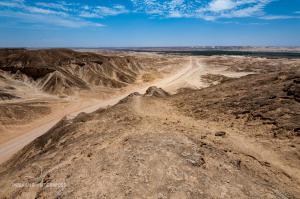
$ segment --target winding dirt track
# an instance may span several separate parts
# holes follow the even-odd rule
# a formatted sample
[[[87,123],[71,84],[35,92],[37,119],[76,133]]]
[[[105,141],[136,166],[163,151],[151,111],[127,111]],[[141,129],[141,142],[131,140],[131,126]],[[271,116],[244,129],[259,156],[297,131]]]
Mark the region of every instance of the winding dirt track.
[[[50,129],[64,117],[72,118],[76,116],[82,112],[90,113],[95,111],[100,108],[102,108],[113,105],[117,103],[122,99],[131,93],[136,91],[142,93],[144,93],[149,86],[155,86],[163,88],[171,93],[175,92],[178,88],[187,87],[198,87],[202,85],[200,78],[201,74],[204,74],[204,72],[208,72],[203,64],[199,63],[199,59],[190,57],[190,62],[184,66],[182,69],[171,75],[165,78],[151,84],[141,85],[138,89],[134,89],[130,90],[123,94],[113,98],[107,100],[101,101],[96,101],[87,105],[79,110],[78,111],[79,104],[71,107],[74,107],[63,111],[63,114],[58,114],[42,124],[34,128],[29,131],[22,133],[22,135],[15,138],[7,142],[0,145],[0,163],[2,163],[10,158],[14,154],[36,138],[44,134]]]
[[[128,90],[122,94],[111,98],[106,100],[96,100],[88,102],[84,101],[80,101],[76,102],[69,107],[63,110],[47,119],[37,126],[34,127],[28,131],[21,133],[21,135],[2,144],[0,144],[0,164],[7,160],[14,154],[36,138],[44,134],[63,118],[65,117],[70,118],[75,118],[78,114],[83,112],[88,113],[94,112],[100,108],[105,108],[105,107],[114,105],[127,96],[131,93],[136,92],[143,93],[151,86],[155,86],[160,87],[167,91],[171,93],[176,93],[177,89],[186,87],[193,88],[198,89],[196,88],[206,87],[207,85],[201,81],[201,75],[209,73],[215,73],[224,74],[223,70],[216,71],[211,69],[201,62],[201,58],[196,58],[190,57],[189,63],[185,65],[181,69],[170,75],[165,78],[159,80],[150,84],[146,83],[134,88]],[[236,73],[236,76],[242,76],[246,74],[242,74]]]

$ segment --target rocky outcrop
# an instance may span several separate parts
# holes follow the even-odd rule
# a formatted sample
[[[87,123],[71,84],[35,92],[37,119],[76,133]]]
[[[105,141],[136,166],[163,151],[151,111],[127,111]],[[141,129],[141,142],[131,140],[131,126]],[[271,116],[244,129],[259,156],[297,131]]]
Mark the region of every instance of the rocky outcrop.
[[[18,99],[19,97],[13,95],[5,92],[2,92],[0,89],[0,100],[7,100]]]
[[[234,79],[223,75],[217,74],[205,74],[207,75],[203,75],[201,76],[202,80],[210,85],[213,85],[226,82],[227,81]]]
[[[170,96],[170,94],[161,88],[155,87],[157,86],[151,86],[153,87],[149,87],[146,91],[145,96],[150,96],[159,97],[163,98],[164,97]]]
[[[298,102],[300,102],[300,77],[299,77],[295,79],[294,78],[293,82],[285,86],[284,91],[286,92],[287,96],[289,96],[293,98]]]
[[[138,92],[135,92],[128,95],[128,96],[120,100],[119,103],[125,103],[134,98],[134,97],[138,97],[143,95]]]

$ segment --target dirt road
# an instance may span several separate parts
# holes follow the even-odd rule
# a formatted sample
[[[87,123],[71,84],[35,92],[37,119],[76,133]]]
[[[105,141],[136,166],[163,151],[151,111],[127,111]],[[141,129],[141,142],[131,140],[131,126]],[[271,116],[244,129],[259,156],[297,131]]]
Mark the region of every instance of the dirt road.
[[[144,93],[148,87],[153,85],[165,88],[170,91],[174,91],[175,87],[170,86],[182,81],[183,77],[187,77],[189,74],[193,74],[190,72],[196,68],[202,67],[199,65],[194,65],[195,63],[194,59],[190,58],[189,64],[185,65],[182,69],[171,75],[154,83],[150,84],[140,85],[138,88],[134,88],[121,95],[114,97],[110,99],[99,101],[95,101],[86,105],[82,105],[83,102],[78,102],[74,105],[50,118],[38,126],[28,131],[23,133],[19,136],[4,143],[0,145],[0,163],[4,162],[11,157],[11,156],[33,140],[46,132],[64,117],[70,118],[75,117],[82,112],[90,113],[95,111],[100,108],[110,106],[115,104],[122,99],[131,93],[137,91],[141,93]]]
[[[46,132],[64,117],[72,118],[77,116],[79,113],[83,112],[90,113],[96,111],[97,109],[113,105],[117,103],[122,99],[129,95],[130,93],[135,92],[144,93],[149,86],[155,86],[160,87],[167,91],[171,93],[176,93],[177,89],[189,87],[190,88],[200,88],[209,86],[201,80],[201,75],[204,75],[208,73],[214,73],[225,74],[224,70],[214,70],[206,66],[201,60],[201,58],[190,57],[189,63],[185,65],[181,69],[170,75],[166,77],[155,82],[143,84],[128,90],[125,93],[106,100],[98,100],[92,101],[88,103],[83,101],[76,102],[76,103],[47,120],[38,126],[28,131],[23,133],[19,136],[4,143],[0,145],[0,163],[5,161],[15,153],[36,138],[40,136]],[[238,72],[236,76],[246,75],[244,74],[238,75]]]

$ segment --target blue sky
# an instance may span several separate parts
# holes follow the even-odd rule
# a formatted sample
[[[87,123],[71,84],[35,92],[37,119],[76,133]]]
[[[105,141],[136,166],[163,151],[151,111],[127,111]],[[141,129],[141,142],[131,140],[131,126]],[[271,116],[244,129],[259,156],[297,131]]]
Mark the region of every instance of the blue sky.
[[[151,46],[185,46],[208,45],[267,45],[300,46],[300,0],[165,0],[77,0],[0,0],[0,47],[128,47]]]

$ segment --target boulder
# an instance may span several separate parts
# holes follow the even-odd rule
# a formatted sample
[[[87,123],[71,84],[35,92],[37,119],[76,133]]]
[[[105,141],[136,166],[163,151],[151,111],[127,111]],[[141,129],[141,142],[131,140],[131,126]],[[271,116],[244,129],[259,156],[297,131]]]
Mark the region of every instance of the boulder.
[[[170,96],[170,94],[161,88],[155,87],[157,86],[151,86],[153,87],[149,87],[146,91],[145,95],[143,96],[150,96],[161,97],[165,97]]]

